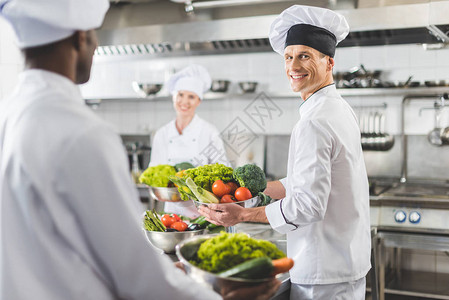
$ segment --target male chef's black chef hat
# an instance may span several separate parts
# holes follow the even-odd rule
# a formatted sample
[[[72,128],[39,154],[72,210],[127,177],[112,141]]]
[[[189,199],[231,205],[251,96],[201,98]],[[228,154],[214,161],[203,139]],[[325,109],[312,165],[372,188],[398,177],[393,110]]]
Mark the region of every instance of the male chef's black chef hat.
[[[175,94],[180,90],[189,91],[194,93],[201,99],[203,99],[203,93],[209,90],[212,81],[208,71],[202,66],[193,64],[186,67],[175,74],[167,81],[167,86],[170,93]]]
[[[12,26],[16,34],[19,48],[26,48],[44,45],[61,40],[70,36],[77,30],[85,31],[97,28],[101,26],[104,17],[109,7],[109,2],[105,0],[8,0],[0,0],[0,16],[3,16]]]
[[[269,38],[273,50],[282,55],[284,55],[285,48],[290,45],[304,45],[315,49],[326,55],[333,57],[335,54],[335,49],[338,43],[346,37],[349,32],[349,28],[348,24],[343,16],[335,12],[328,9],[316,7],[297,5],[293,5],[282,12],[273,22],[270,29]]]

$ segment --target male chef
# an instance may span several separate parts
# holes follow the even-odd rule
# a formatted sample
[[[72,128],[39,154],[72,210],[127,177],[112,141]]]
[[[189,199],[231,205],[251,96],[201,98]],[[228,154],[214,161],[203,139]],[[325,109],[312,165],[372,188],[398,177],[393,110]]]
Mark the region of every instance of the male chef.
[[[92,60],[97,41],[94,29],[100,26],[109,5],[107,0],[0,0],[0,14],[10,22],[16,32],[18,43],[25,56],[25,71],[20,74],[17,87],[10,97],[0,101],[0,299],[9,300],[37,299],[41,300],[120,299],[221,299],[221,296],[195,282],[174,266],[167,256],[159,254],[145,239],[142,233],[141,208],[136,190],[129,176],[127,158],[119,137],[86,106],[76,85],[89,79]],[[223,299],[249,299],[248,294],[257,299],[268,299],[281,284],[274,279],[265,285],[223,292]]]
[[[216,224],[230,226],[242,221],[269,222],[273,229],[287,236],[287,255],[296,261],[290,273],[292,285],[290,299],[365,299],[365,277],[370,268],[370,230],[368,182],[360,140],[360,133],[356,117],[350,106],[337,92],[332,75],[336,45],[347,36],[349,29],[344,17],[330,10],[322,8],[294,5],[281,13],[272,24],[269,37],[272,48],[284,58],[285,71],[293,91],[300,93],[301,97],[298,120],[292,132],[288,156],[287,177],[279,181],[269,182],[265,193],[279,200],[265,207],[246,208],[236,205],[218,205],[200,208],[200,212]]]

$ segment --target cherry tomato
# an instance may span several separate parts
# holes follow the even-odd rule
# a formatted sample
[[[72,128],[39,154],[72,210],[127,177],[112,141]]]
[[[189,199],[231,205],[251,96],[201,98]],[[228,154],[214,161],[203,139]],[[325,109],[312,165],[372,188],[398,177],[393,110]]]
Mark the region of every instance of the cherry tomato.
[[[247,200],[253,197],[249,189],[245,187],[240,187],[236,190],[235,195],[235,197],[238,201],[242,201]]]
[[[234,194],[237,188],[239,187],[237,183],[231,181],[231,182],[226,183],[226,185],[228,185],[231,189],[230,194]]]
[[[179,222],[174,222],[171,226],[171,228],[181,232],[181,231],[185,231],[188,227],[188,226],[185,222],[181,221],[177,221]]]
[[[229,194],[227,194],[223,196],[222,197],[220,201],[220,203],[231,203],[235,202],[235,198],[231,195]]]
[[[221,197],[226,194],[229,194],[231,189],[230,186],[226,185],[222,180],[217,180],[213,183],[212,187],[212,191],[216,196]]]
[[[182,219],[176,214],[172,214],[172,216],[175,220],[176,221],[182,221]]]
[[[161,221],[164,225],[165,226],[169,228],[172,224],[176,222],[175,218],[167,214],[165,214],[161,217]]]

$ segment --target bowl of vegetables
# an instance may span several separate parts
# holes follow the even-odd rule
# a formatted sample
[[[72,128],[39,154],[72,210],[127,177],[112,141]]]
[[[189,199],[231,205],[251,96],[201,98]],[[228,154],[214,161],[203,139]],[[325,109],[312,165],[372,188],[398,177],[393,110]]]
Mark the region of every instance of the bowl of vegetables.
[[[187,162],[185,162],[174,165],[175,166],[163,164],[149,167],[143,172],[139,178],[139,181],[149,186],[149,193],[152,198],[158,201],[167,202],[178,202],[183,200],[176,186],[172,182],[169,178],[170,176],[181,175],[183,170],[187,168],[193,168],[193,165]]]
[[[143,223],[145,233],[148,240],[152,245],[162,250],[166,253],[175,253],[175,246],[180,242],[184,240],[195,236],[204,234],[206,231],[206,226],[200,225],[200,224],[181,219],[182,218],[175,214],[164,214],[160,216],[154,211],[145,211]]]
[[[263,194],[267,184],[264,172],[261,168],[254,164],[248,164],[234,169],[219,164],[201,166],[185,171],[183,176],[170,176],[169,179],[177,186],[183,200],[192,199],[196,206],[213,203],[214,204],[236,203],[245,207],[253,207],[261,204],[265,205],[272,199]]]
[[[241,286],[259,284],[271,280],[273,277],[289,271],[293,265],[293,260],[286,257],[285,253],[278,248],[274,243],[264,240],[254,239],[243,233],[225,233],[223,232],[219,234],[196,236],[185,240],[179,243],[176,247],[176,255],[180,261],[184,266],[185,272],[196,281],[205,285],[219,293],[225,288],[230,288]]]
[[[150,185],[149,190],[150,196],[154,199],[159,201],[166,202],[177,202],[182,201],[180,194],[177,187],[151,187]]]

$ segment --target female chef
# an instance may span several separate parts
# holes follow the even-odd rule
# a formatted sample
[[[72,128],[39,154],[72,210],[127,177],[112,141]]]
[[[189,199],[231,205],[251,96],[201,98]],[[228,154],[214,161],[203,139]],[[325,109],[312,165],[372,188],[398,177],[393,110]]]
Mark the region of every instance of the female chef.
[[[211,85],[211,79],[207,70],[203,67],[199,65],[191,65],[174,74],[168,81],[167,85],[170,92],[173,96],[173,105],[176,112],[176,118],[157,130],[153,138],[150,166],[165,164],[173,165],[183,162],[188,162],[195,166],[216,163],[221,163],[229,166],[230,164],[227,158],[223,143],[216,127],[202,119],[195,113],[203,98],[203,93],[207,91]],[[188,202],[166,203],[164,210],[168,212],[177,213],[190,217],[195,217],[199,215],[192,201],[186,201]]]

